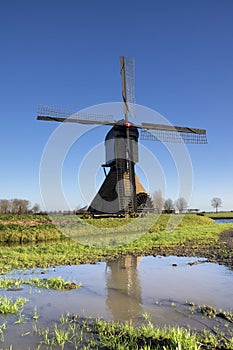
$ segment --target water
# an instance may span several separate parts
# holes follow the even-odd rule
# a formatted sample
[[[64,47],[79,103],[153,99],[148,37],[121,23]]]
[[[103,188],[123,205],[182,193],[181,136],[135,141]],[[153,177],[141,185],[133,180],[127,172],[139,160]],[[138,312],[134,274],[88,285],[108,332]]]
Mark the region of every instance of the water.
[[[215,223],[221,224],[224,223],[229,223],[233,222],[233,218],[228,219],[230,218],[226,219],[215,219]]]
[[[37,304],[38,312],[53,317],[68,312],[90,316],[99,316],[110,319],[119,320],[137,319],[144,311],[151,312],[154,322],[159,322],[157,303],[166,305],[173,302],[179,304],[183,304],[188,300],[200,305],[204,304],[228,310],[233,309],[233,271],[214,263],[202,263],[190,266],[189,264],[199,260],[195,258],[179,257],[136,257],[128,256],[114,262],[60,267],[48,269],[41,278],[60,276],[67,280],[73,280],[83,285],[82,289],[65,292],[40,290],[40,294],[36,293],[29,295],[29,288],[25,286],[23,291],[17,292],[17,296],[22,295],[29,297],[32,303]],[[31,273],[22,278],[34,277]]]
[[[8,291],[1,291],[1,294],[13,297],[27,297],[29,301],[24,309],[24,314],[28,317],[33,314],[33,309],[36,305],[39,318],[40,327],[47,327],[57,321],[61,315],[69,312],[73,315],[100,317],[112,320],[123,321],[132,319],[136,324],[142,322],[142,313],[149,312],[153,323],[159,326],[167,324],[185,326],[189,325],[201,330],[207,321],[203,321],[202,316],[192,315],[186,302],[191,302],[197,305],[211,305],[218,309],[233,311],[233,271],[214,263],[208,263],[203,259],[171,256],[167,257],[142,257],[128,256],[113,262],[51,268],[44,272],[39,269],[19,275],[25,279],[32,277],[61,277],[67,280],[73,280],[84,285],[81,289],[64,292],[33,288],[25,285],[24,290],[16,292]],[[12,339],[23,349],[28,338],[24,340],[15,330],[15,316],[8,316],[8,324],[10,337],[9,344],[13,343]],[[28,324],[21,326],[21,331],[27,332]]]

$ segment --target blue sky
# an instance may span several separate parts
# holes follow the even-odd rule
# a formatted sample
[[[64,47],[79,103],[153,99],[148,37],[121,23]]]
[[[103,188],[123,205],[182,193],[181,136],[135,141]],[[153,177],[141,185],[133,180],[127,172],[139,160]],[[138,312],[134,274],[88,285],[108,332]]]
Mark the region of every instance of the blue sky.
[[[232,0],[190,0],[120,1],[39,0],[11,0],[1,2],[0,9],[0,88],[1,148],[0,198],[28,198],[32,203],[41,202],[39,179],[41,158],[45,147],[53,132],[59,125],[55,123],[36,121],[38,103],[76,111],[95,105],[121,101],[121,86],[119,70],[119,55],[135,57],[136,66],[135,79],[136,102],[158,112],[174,125],[179,125],[203,128],[207,129],[208,145],[197,145],[187,146],[192,161],[193,175],[193,195],[189,206],[210,211],[210,202],[213,197],[220,197],[224,203],[222,209],[233,210],[233,165],[232,158],[233,140],[232,136],[233,120],[233,4]],[[64,190],[72,208],[85,203],[77,188],[77,175],[80,163],[86,157],[85,153],[103,141],[106,129],[98,129],[92,131],[90,139],[86,138],[73,146],[66,158],[63,176]],[[159,160],[165,177],[166,186],[165,197],[170,197],[175,200],[177,180],[173,176],[174,166],[160,144],[143,144],[150,149]],[[155,180],[149,190],[156,190],[162,185]],[[99,171],[96,178],[97,187],[101,180],[101,175]],[[88,190],[90,184],[84,183],[82,191]]]

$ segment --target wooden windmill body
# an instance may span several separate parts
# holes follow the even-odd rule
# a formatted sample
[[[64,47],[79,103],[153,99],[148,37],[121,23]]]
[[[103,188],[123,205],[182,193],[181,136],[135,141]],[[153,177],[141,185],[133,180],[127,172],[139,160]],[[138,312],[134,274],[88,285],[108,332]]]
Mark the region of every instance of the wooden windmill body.
[[[135,172],[135,164],[139,161],[138,148],[139,130],[141,139],[148,140],[170,142],[201,143],[206,143],[206,130],[187,127],[173,126],[162,124],[156,124],[144,122],[140,124],[133,123],[129,121],[129,116],[133,115],[135,110],[134,99],[134,61],[121,56],[120,59],[122,83],[122,94],[124,109],[124,118],[117,121],[110,117],[97,115],[86,115],[79,113],[66,112],[53,108],[40,106],[38,118],[36,119],[40,120],[86,124],[108,125],[112,127],[105,137],[105,152],[106,156],[105,164],[102,165],[106,176],[104,181],[88,208],[88,212],[94,215],[115,215],[136,214],[144,210],[151,210],[153,206],[151,198],[142,185]],[[108,173],[105,168],[109,169]]]

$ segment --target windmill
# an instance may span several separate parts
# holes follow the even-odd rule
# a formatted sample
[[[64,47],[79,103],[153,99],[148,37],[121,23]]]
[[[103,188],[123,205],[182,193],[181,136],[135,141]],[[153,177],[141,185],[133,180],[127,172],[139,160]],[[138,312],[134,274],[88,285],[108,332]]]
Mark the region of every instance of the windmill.
[[[139,130],[141,139],[164,142],[180,142],[196,144],[199,143],[207,143],[206,134],[206,130],[188,127],[149,123],[143,122],[139,124],[131,121],[135,114],[134,91],[134,60],[120,56],[120,65],[124,114],[123,118],[115,121],[112,116],[93,114],[75,113],[45,106],[39,106],[37,120],[64,122],[94,125],[107,125],[111,127],[105,138],[105,145],[106,161],[102,166],[104,169],[106,177],[98,192],[87,209],[92,215],[125,215],[129,214],[134,215],[145,209],[152,209],[153,205],[150,197],[145,190],[135,172],[135,165],[138,161],[138,148]],[[109,168],[108,174],[105,168]]]

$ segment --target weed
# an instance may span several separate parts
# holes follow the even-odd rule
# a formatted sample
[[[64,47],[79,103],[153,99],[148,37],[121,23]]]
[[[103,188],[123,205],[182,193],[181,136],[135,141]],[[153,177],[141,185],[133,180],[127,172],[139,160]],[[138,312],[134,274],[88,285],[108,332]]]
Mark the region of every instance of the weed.
[[[18,319],[13,323],[17,324],[21,324],[25,323],[25,315],[22,314],[22,310],[19,312]]]
[[[33,320],[37,322],[39,318],[39,316],[37,312],[37,309],[38,308],[34,307],[33,314],[32,319],[33,317]]]
[[[40,287],[48,289],[61,290],[68,290],[81,288],[81,285],[76,283],[72,281],[66,281],[64,280],[60,277],[56,278],[47,278],[43,279],[37,278],[30,278],[29,280],[25,281],[23,281],[23,283],[28,284],[32,286]]]
[[[216,313],[217,313],[215,309],[211,306],[202,305],[204,306],[199,306],[199,312],[200,312],[205,316],[209,317],[210,318],[216,317]]]
[[[188,329],[177,327],[168,327],[158,328],[153,325],[150,320],[150,315],[146,313],[142,315],[146,323],[138,327],[134,326],[131,322],[122,323],[105,321],[99,318],[95,319],[86,318],[81,320],[79,317],[77,323],[69,313],[61,316],[59,320],[48,328],[40,329],[34,324],[33,330],[40,338],[40,343],[37,349],[44,345],[51,349],[58,347],[62,349],[67,348],[87,350],[87,349],[114,350],[118,349],[127,350],[137,349],[144,350],[156,349],[159,350],[201,350],[233,349],[233,343],[231,339],[228,339],[215,328],[216,334],[210,332],[204,329],[202,333],[197,333]]]
[[[64,347],[65,343],[69,341],[69,337],[70,333],[69,329],[67,330],[66,330],[62,328],[58,328],[57,324],[55,322],[54,329],[54,337],[57,344],[57,345],[61,346],[62,350]]]
[[[27,280],[19,279],[12,279],[6,278],[8,279],[1,279],[0,277],[0,288],[11,288],[15,289],[20,287],[20,285],[25,284],[36,287],[40,287],[48,289],[61,290],[65,291],[66,290],[76,289],[81,288],[81,284],[76,284],[75,282],[71,281],[66,281],[64,280],[60,277],[56,278],[43,278],[45,279],[39,278],[31,278]]]
[[[29,330],[28,332],[22,333],[21,336],[23,337],[31,334],[31,332]]]
[[[0,314],[15,313],[16,313],[26,304],[27,300],[26,298],[17,298],[14,302],[12,299],[5,296],[0,296]]]
[[[9,278],[0,278],[0,289],[7,288],[7,289],[10,288],[16,289],[20,287],[21,281],[20,279],[16,278],[11,279]]]
[[[151,320],[150,314],[146,312],[142,314],[143,319],[147,322],[150,322]]]
[[[6,321],[0,325],[0,341],[3,342],[4,342],[4,331],[5,331],[7,327],[6,328],[7,322]]]
[[[42,337],[41,344],[44,344],[49,346],[53,345],[54,341],[51,337],[50,332],[48,327],[44,329],[37,329],[37,334]]]

